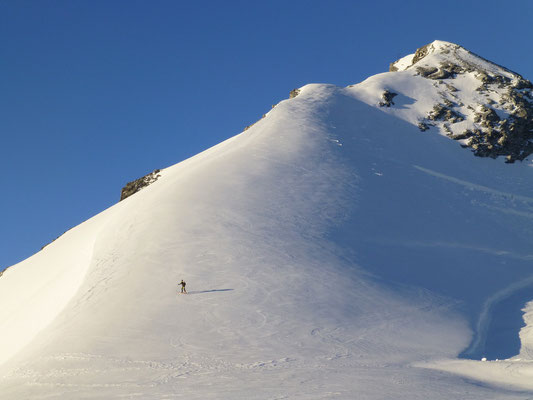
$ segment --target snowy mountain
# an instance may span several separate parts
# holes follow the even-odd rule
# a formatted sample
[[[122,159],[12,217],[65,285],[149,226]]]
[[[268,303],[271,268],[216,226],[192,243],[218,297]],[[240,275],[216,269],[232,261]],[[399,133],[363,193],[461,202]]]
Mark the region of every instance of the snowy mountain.
[[[346,88],[322,84],[305,85],[244,132],[196,156],[158,172],[153,183],[63,235],[34,256],[6,270],[0,278],[0,399],[159,399],[183,397],[201,399],[518,399],[533,391],[533,302],[533,273],[531,269],[533,234],[533,199],[531,151],[531,83],[514,73],[487,61],[454,44],[436,41],[390,65],[392,70]],[[178,295],[180,278],[187,282],[188,295]]]

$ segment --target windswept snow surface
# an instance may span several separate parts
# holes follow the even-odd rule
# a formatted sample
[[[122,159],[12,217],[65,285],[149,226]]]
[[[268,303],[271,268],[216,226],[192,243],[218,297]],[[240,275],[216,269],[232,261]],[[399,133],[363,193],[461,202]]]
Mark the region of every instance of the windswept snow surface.
[[[37,255],[7,270],[0,279],[0,377],[0,399],[174,399],[524,399],[532,395],[531,375],[533,335],[527,326],[521,332],[521,360],[481,362],[456,358],[465,350],[481,359],[496,305],[532,280],[533,195],[531,162],[504,164],[503,160],[480,159],[444,136],[418,130],[415,125],[420,93],[403,93],[403,117],[375,106],[383,90],[399,72],[380,75],[351,88],[312,84],[304,87],[296,98],[282,102],[246,132],[164,171],[157,182],[64,235]],[[404,75],[405,88],[416,87],[418,77]],[[178,281],[185,278],[189,295],[178,295]]]

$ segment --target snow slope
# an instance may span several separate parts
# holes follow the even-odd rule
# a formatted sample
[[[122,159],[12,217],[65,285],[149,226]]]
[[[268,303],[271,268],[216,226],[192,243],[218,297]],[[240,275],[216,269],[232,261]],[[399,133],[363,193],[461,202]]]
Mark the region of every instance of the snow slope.
[[[533,194],[531,160],[506,165],[503,159],[479,158],[438,132],[438,126],[422,133],[416,125],[439,94],[432,82],[406,69],[378,75],[350,88],[313,84],[302,87],[298,96],[280,103],[250,129],[192,158],[161,171],[160,180],[67,233],[33,257],[7,270],[0,279],[0,399],[158,399],[187,397],[197,399],[518,399],[531,394],[531,325],[523,327],[513,360],[482,362],[457,358],[463,352],[479,360],[491,347],[493,322],[509,309],[512,295],[531,286]],[[385,89],[398,93],[391,108],[377,106]],[[464,102],[470,101],[468,75],[460,89]],[[178,295],[177,282],[185,278],[190,295]],[[526,319],[531,324],[533,309],[528,305]],[[513,351],[506,342],[497,349]]]

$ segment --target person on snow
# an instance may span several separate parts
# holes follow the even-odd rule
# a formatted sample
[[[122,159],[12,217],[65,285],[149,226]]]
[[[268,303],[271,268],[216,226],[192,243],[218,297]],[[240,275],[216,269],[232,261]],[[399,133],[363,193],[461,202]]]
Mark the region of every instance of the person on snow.
[[[181,287],[181,293],[183,293],[187,294],[187,292],[185,288],[186,284],[186,282],[182,279],[180,283]]]

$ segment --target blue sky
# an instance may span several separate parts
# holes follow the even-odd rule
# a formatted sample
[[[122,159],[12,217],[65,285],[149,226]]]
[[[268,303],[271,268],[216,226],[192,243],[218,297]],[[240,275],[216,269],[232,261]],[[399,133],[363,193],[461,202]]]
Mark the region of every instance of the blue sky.
[[[256,121],[276,103],[288,97],[290,90],[308,83],[331,83],[343,86],[359,82],[369,76],[388,70],[389,63],[436,39],[455,42],[488,59],[533,79],[532,1],[449,1],[445,2],[383,1],[194,1],[0,0],[0,135],[0,164],[3,174],[0,202],[0,270],[22,260],[67,230],[117,202],[122,185],[155,169],[172,165],[242,131],[244,127]]]

